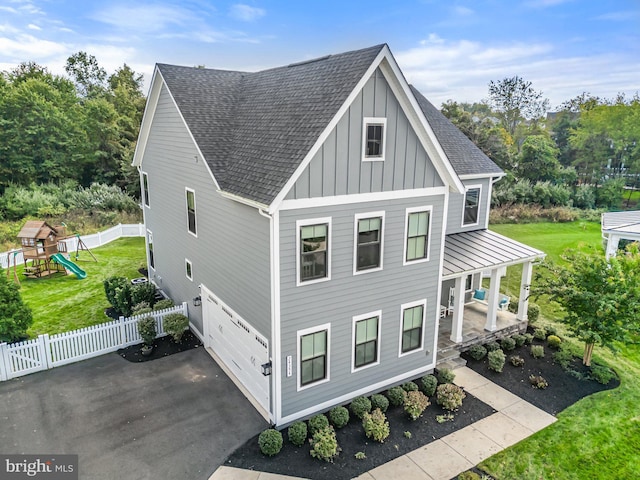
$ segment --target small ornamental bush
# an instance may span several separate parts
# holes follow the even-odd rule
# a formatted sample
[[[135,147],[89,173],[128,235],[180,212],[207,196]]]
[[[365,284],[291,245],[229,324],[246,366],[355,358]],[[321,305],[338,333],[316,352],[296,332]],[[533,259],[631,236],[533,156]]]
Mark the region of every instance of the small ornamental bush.
[[[428,374],[421,378],[422,391],[426,396],[430,397],[434,395],[436,390],[437,384],[437,379],[433,374]]]
[[[116,306],[116,290],[129,283],[128,279],[125,277],[117,276],[113,276],[104,280],[103,284],[105,292],[105,295],[110,304],[115,308]]]
[[[362,419],[365,413],[370,413],[372,406],[371,401],[367,397],[361,396],[356,398],[351,402],[350,407],[351,412],[358,418]]]
[[[616,375],[609,367],[593,364],[590,372],[589,377],[601,384],[605,385],[615,378],[616,378]]]
[[[407,394],[407,393],[403,388],[399,386],[391,387],[387,392],[387,396],[389,400],[391,405],[396,406],[400,406],[404,404]]]
[[[330,410],[328,414],[330,422],[338,429],[342,428],[348,424],[350,417],[348,409],[342,406],[336,406]]]
[[[495,351],[501,349],[500,344],[497,342],[495,340],[484,345],[485,349],[486,347],[487,352]]]
[[[354,457],[359,460],[362,460],[367,458],[365,453],[361,451],[354,453]]]
[[[176,343],[180,342],[184,333],[189,327],[189,319],[185,315],[178,313],[170,313],[172,314],[165,315],[163,319],[163,324],[165,332],[169,334]]]
[[[140,319],[137,323],[137,329],[139,334],[143,341],[144,345],[148,346],[152,346],[155,339],[157,335],[156,324],[155,319],[151,316],[147,316]]]
[[[553,353],[553,360],[558,364],[565,370],[568,369],[573,359],[573,356],[568,346],[562,345],[557,351]]]
[[[419,389],[417,384],[411,381],[403,383],[402,386],[402,388],[407,392],[414,391],[418,391]]]
[[[445,409],[451,411],[457,410],[462,404],[462,402],[466,395],[463,390],[459,386],[452,384],[444,384],[438,386],[436,394],[437,402],[440,405]]]
[[[537,359],[539,358],[543,358],[544,356],[544,347],[541,345],[532,345],[530,351],[532,356]]]
[[[529,375],[529,380],[532,386],[537,389],[544,389],[548,387],[548,382],[542,376],[536,375]]]
[[[506,351],[510,351],[516,348],[516,340],[511,337],[507,337],[502,339],[500,343],[502,350]]]
[[[175,305],[172,299],[164,299],[157,302],[152,306],[155,311],[162,310],[174,307]]]
[[[453,382],[455,378],[455,373],[450,369],[447,368],[437,369],[436,376],[437,378],[439,383],[444,384],[449,383],[453,383]]]
[[[517,348],[518,347],[520,347],[524,345],[526,341],[526,336],[522,334],[515,334],[511,337],[515,340]]]
[[[389,406],[389,401],[384,395],[380,394],[375,394],[371,396],[372,410],[378,409],[385,413]]]
[[[154,284],[149,282],[140,284],[131,287],[131,300],[132,306],[141,302],[147,302],[152,308],[154,305],[156,300],[155,299],[156,288]]]
[[[310,451],[311,456],[331,463],[335,457],[339,454],[340,450],[333,427],[327,426],[314,434],[310,441],[312,447]]]
[[[288,427],[288,438],[290,442],[294,445],[298,447],[303,446],[307,438],[308,433],[307,424],[302,421],[297,421]]]
[[[546,329],[542,327],[541,327],[534,329],[534,333],[533,335],[534,339],[541,340],[545,340],[547,335]]]
[[[478,361],[484,358],[487,354],[487,350],[484,346],[480,345],[473,345],[468,351],[468,353],[473,359]]]
[[[409,431],[405,431],[403,434],[404,437],[408,439],[411,439],[412,437],[412,433]]]
[[[463,472],[458,475],[457,480],[481,480],[481,476],[475,472],[471,471],[465,471],[467,472]]]
[[[526,333],[522,335],[525,337],[525,343],[526,345],[530,345],[532,342],[534,338],[534,336],[533,335],[529,333]]]
[[[265,455],[269,456],[273,456],[279,453],[282,448],[283,442],[283,438],[281,432],[274,429],[266,429],[259,435],[258,440],[259,445],[261,452]]]
[[[549,335],[547,338],[547,342],[550,348],[556,349],[560,348],[562,341],[558,336],[554,335]]]
[[[555,326],[553,325],[547,325],[545,328],[547,335],[557,335],[557,330]]]
[[[134,316],[146,313],[149,313],[153,311],[148,302],[143,301],[137,304],[132,307],[132,315]]]
[[[308,422],[309,426],[309,434],[313,436],[317,432],[329,426],[329,421],[327,417],[323,414],[318,414],[311,417]]]
[[[509,361],[512,365],[516,367],[520,367],[524,365],[524,363],[525,363],[523,358],[517,355],[513,355],[509,357]]]
[[[376,409],[371,413],[365,413],[362,422],[365,433],[367,437],[372,439],[381,443],[389,436],[390,432],[389,422],[387,421],[386,416],[380,409]]]
[[[538,320],[540,313],[540,308],[537,304],[531,303],[529,303],[527,311],[527,317],[529,324],[533,324]]]
[[[407,393],[407,397],[404,404],[404,409],[411,419],[415,420],[421,416],[424,411],[430,404],[429,400],[425,394],[419,391],[411,391]]]
[[[488,365],[489,369],[499,373],[503,371],[503,368],[506,360],[506,356],[502,350],[498,349],[488,353]]]

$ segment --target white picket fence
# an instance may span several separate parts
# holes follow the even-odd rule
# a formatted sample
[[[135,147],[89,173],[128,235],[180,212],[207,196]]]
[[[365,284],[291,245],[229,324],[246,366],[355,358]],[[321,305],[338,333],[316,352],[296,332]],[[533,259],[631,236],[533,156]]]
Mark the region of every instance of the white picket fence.
[[[88,248],[96,248],[104,245],[122,237],[145,237],[145,229],[144,224],[119,224],[101,232],[94,234],[82,236],[80,237]],[[14,251],[0,253],[0,266],[3,268],[8,268],[10,256],[12,266],[14,262],[13,256]],[[78,238],[74,236],[63,241],[67,246],[67,251],[70,252],[77,250]],[[18,251],[15,261],[19,264],[23,264],[23,259],[22,252]]]
[[[0,343],[0,382],[9,379],[79,361],[112,352],[122,348],[143,342],[137,330],[137,323],[140,318],[151,315],[156,319],[157,338],[166,335],[163,324],[163,320],[166,315],[172,313],[181,313],[188,316],[187,302],[174,307],[138,316],[120,319],[85,328],[53,335],[43,334],[34,339],[24,341],[11,344]]]

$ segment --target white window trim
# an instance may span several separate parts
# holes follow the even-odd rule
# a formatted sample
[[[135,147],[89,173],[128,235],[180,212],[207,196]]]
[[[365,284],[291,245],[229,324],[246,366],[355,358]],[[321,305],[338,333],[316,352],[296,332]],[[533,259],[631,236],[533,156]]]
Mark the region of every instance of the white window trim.
[[[419,207],[410,207],[405,210],[405,224],[403,254],[403,265],[411,265],[426,262],[430,260],[430,252],[431,240],[433,236],[432,231],[433,210],[433,206],[423,206]],[[427,240],[427,257],[418,259],[407,261],[407,248],[408,232],[409,214],[421,212],[425,212],[429,211],[429,222]]]
[[[385,214],[384,211],[379,211],[375,212],[372,212],[356,214],[354,217],[354,232],[353,275],[359,275],[382,270],[383,269],[384,245]],[[379,267],[361,270],[357,270],[358,242],[358,222],[362,219],[375,218],[377,217],[381,217],[380,240],[380,263]]]
[[[142,189],[143,202],[143,206],[150,208],[150,201],[149,182],[148,173],[143,171],[141,171],[142,180],[141,191]],[[146,192],[144,187],[145,183],[145,178],[147,187]]]
[[[147,242],[146,246],[147,252],[147,263],[148,269],[156,271],[155,270],[155,254],[154,257],[154,266],[151,266],[150,257],[150,253],[149,244],[153,244],[153,232],[147,229]]]
[[[467,228],[468,227],[478,226],[480,222],[480,211],[482,200],[482,184],[475,185],[471,185],[465,186],[465,192],[463,196],[462,209],[461,227]],[[477,219],[475,223],[464,224],[464,220],[466,207],[466,193],[473,189],[479,189],[478,198],[478,210]]]
[[[384,117],[363,117],[363,128],[362,135],[363,139],[362,144],[362,162],[382,161],[386,160],[385,159],[386,145],[387,119]],[[378,157],[370,157],[366,156],[367,132],[367,127],[369,124],[378,125],[382,125],[382,155]]]
[[[185,258],[185,272],[186,278],[190,280],[191,281],[193,281],[193,263],[187,258]],[[191,271],[191,275],[190,277],[188,273],[189,269],[187,269],[187,265],[189,265]]]
[[[297,351],[297,363],[296,367],[297,383],[297,391],[302,391],[330,381],[330,352],[331,324],[327,323],[321,325],[297,331],[297,343],[296,347]],[[319,332],[327,329],[326,364],[326,378],[303,386],[301,384],[301,337],[310,334]]]
[[[185,209],[187,224],[187,229],[188,233],[197,238],[198,227],[197,226],[197,203],[196,194],[195,190],[187,187],[185,187]],[[189,228],[189,213],[187,192],[193,192],[194,205],[195,227],[196,233],[192,232]]]
[[[331,236],[331,225],[332,217],[325,217],[321,218],[298,220],[296,222],[296,286],[304,286],[329,281],[331,278],[331,253],[333,246]],[[301,270],[300,259],[301,255],[300,248],[300,235],[301,227],[313,225],[317,225],[319,224],[327,224],[328,228],[327,229],[327,274],[325,277],[306,281],[301,281]]]
[[[410,355],[415,353],[423,351],[424,347],[424,338],[426,331],[426,304],[427,306],[426,298],[418,301],[402,304],[400,308],[399,342],[399,357]],[[420,342],[420,347],[415,349],[408,352],[402,352],[403,325],[404,315],[404,310],[415,307],[421,305],[423,306],[422,331]]]
[[[351,372],[354,373],[380,364],[381,338],[380,334],[381,330],[382,314],[382,310],[379,310],[365,314],[352,317],[352,345],[351,343],[352,353]],[[365,320],[374,317],[378,317],[377,332],[377,349],[376,362],[371,363],[360,367],[355,367],[355,358],[356,336],[356,325],[358,321]]]

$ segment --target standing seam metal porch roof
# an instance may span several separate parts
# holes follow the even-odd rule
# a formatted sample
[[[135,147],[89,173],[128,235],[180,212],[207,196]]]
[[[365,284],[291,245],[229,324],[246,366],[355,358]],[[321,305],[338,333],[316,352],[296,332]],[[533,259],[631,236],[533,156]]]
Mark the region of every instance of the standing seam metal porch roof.
[[[530,260],[542,259],[547,255],[541,251],[494,232],[486,229],[447,235],[445,241],[443,268],[443,275],[444,279],[497,267],[511,265]]]
[[[640,211],[625,211],[623,212],[607,212],[602,214],[602,231],[608,233],[617,233],[624,238],[624,234],[636,235],[640,235]]]

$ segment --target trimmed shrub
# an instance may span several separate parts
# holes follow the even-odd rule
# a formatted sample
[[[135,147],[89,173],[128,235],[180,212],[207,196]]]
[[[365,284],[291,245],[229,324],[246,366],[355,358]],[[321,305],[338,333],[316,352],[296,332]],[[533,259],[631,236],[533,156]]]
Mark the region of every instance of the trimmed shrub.
[[[516,346],[516,340],[510,337],[507,337],[502,339],[500,343],[502,350],[509,351],[513,350]]]
[[[381,443],[389,436],[390,432],[389,422],[387,421],[386,416],[380,409],[376,409],[371,413],[365,413],[363,417],[362,424],[367,438],[370,438]]]
[[[133,305],[137,304],[141,302],[147,302],[152,308],[156,302],[155,298],[156,288],[152,283],[148,282],[146,283],[139,284],[131,287],[131,301]]]
[[[591,365],[591,370],[588,377],[594,380],[601,384],[606,385],[612,380],[616,378],[616,374],[608,367],[595,364]]]
[[[573,359],[573,356],[568,346],[561,344],[560,349],[553,353],[553,358],[554,362],[558,363],[564,370],[568,369]]]
[[[310,441],[312,447],[310,452],[311,456],[328,462],[332,462],[334,457],[335,457],[339,454],[340,450],[336,437],[335,431],[332,426],[328,426],[315,433]]]
[[[516,367],[520,367],[524,365],[525,362],[523,358],[517,355],[513,355],[509,357],[509,361],[512,365]]]
[[[407,392],[414,391],[418,391],[419,389],[417,384],[411,381],[403,383],[402,386],[402,388]]]
[[[31,310],[27,304],[23,301],[19,291],[20,287],[8,279],[0,266],[0,343],[5,342],[13,342],[22,340],[27,338],[27,331],[33,322],[33,318]]]
[[[404,410],[409,416],[414,421],[421,416],[424,411],[430,404],[429,400],[425,394],[419,391],[411,391],[407,393],[407,397],[404,404]]]
[[[526,333],[522,335],[525,337],[525,343],[526,345],[530,345],[532,342],[534,338],[534,336],[533,335],[529,333]]]
[[[547,342],[550,348],[559,349],[561,345],[562,341],[558,336],[554,335],[549,335],[547,338]]]
[[[323,414],[316,414],[310,418],[308,422],[309,432],[312,436],[317,432],[329,426],[329,421],[327,417]]]
[[[139,334],[142,338],[144,345],[148,346],[152,346],[155,339],[157,335],[156,323],[155,319],[151,316],[147,316],[142,318],[138,320],[137,325],[137,329]]]
[[[350,407],[351,412],[358,418],[362,419],[365,413],[370,413],[372,406],[371,401],[367,397],[361,396],[356,398],[351,402]]]
[[[506,356],[502,350],[495,350],[488,353],[488,365],[489,369],[499,373],[503,372],[504,363],[505,365]]]
[[[348,424],[350,417],[348,409],[342,406],[336,406],[331,409],[328,414],[330,422],[338,429],[342,428]]]
[[[529,375],[529,380],[532,386],[537,389],[544,389],[548,387],[548,383],[544,377],[537,375]]]
[[[128,283],[123,284],[123,285],[116,287],[114,294],[114,301],[113,306],[119,314],[127,317],[131,316],[133,305],[134,305],[131,294],[131,285]]]
[[[541,345],[532,345],[530,351],[531,355],[535,358],[543,358],[544,356],[544,347]]]
[[[436,377],[432,374],[428,374],[421,378],[422,392],[429,397],[434,396],[438,381]]]
[[[115,308],[116,306],[116,302],[115,297],[117,289],[129,283],[126,277],[118,276],[113,276],[108,278],[103,281],[104,291],[105,289],[105,295],[110,304]]]
[[[451,411],[457,410],[462,404],[462,402],[466,395],[463,390],[459,386],[452,384],[444,384],[438,386],[436,394],[437,402],[440,405],[445,409]]]
[[[533,324],[538,320],[540,313],[540,308],[537,304],[531,303],[529,303],[527,311],[527,317],[529,324]]]
[[[533,338],[539,340],[545,340],[547,335],[546,329],[542,327],[539,327],[534,330]]]
[[[487,350],[484,346],[480,345],[473,345],[467,352],[474,360],[478,361],[484,358],[487,354]]]
[[[189,319],[185,315],[178,313],[170,313],[172,314],[165,315],[163,319],[163,325],[165,332],[169,334],[176,343],[180,342],[184,333],[189,327]]]
[[[269,456],[273,456],[277,454],[281,451],[283,443],[283,439],[282,434],[280,431],[273,429],[266,429],[259,435],[258,442],[261,452],[265,455]]]
[[[524,345],[526,341],[526,336],[522,334],[515,334],[511,337],[515,340],[517,348],[518,347],[520,347]]]
[[[557,337],[557,330],[555,326],[550,324],[548,325],[546,325],[545,328],[547,335],[556,335]]]
[[[495,340],[484,345],[488,353],[492,351],[495,351],[501,349],[500,344],[497,342]]]
[[[134,316],[147,313],[151,313],[153,310],[147,302],[140,302],[132,307],[132,315]]]
[[[463,472],[458,475],[457,480],[481,480],[481,476],[475,472],[471,471],[465,471],[467,472]]]
[[[443,369],[438,369],[436,372],[436,376],[438,380],[438,382],[442,384],[449,383],[453,383],[453,382],[455,378],[455,374],[451,369],[445,368],[441,368]]]
[[[387,396],[389,400],[391,405],[395,406],[399,406],[403,405],[407,395],[407,392],[403,388],[399,386],[391,387],[387,392]]]
[[[302,446],[306,441],[308,433],[308,429],[306,423],[302,421],[297,421],[288,427],[288,438],[290,442],[294,445],[298,447]]]
[[[157,302],[153,305],[153,309],[156,311],[174,307],[175,305],[172,299],[164,299]]]
[[[373,394],[370,399],[372,406],[372,410],[378,409],[385,413],[389,406],[389,401],[384,395],[380,394]]]

